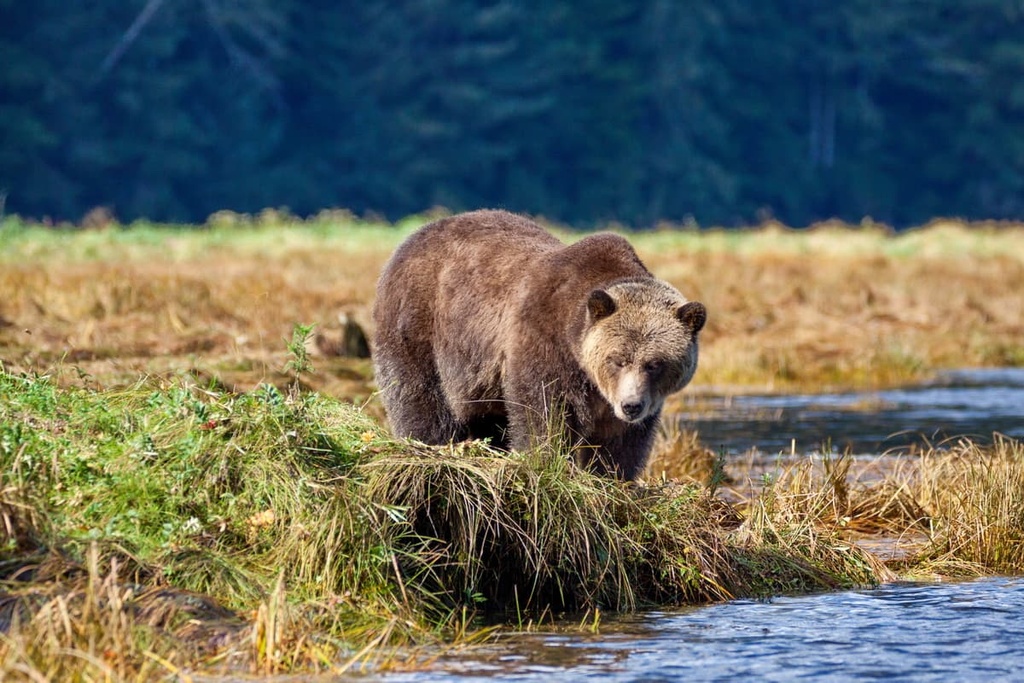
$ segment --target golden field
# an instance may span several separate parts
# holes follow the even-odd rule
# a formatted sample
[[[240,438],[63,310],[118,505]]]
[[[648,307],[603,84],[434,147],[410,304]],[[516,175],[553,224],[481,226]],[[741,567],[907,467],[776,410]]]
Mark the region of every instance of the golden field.
[[[285,342],[295,324],[315,324],[327,355],[314,361],[316,372],[306,378],[312,388],[361,401],[373,396],[369,362],[329,356],[340,313],[347,313],[373,335],[369,313],[378,272],[396,245],[426,218],[413,217],[396,226],[376,225],[333,213],[302,223],[270,213],[255,218],[224,214],[199,229],[151,226],[82,231],[52,230],[8,220],[0,231],[0,357],[9,368],[64,373],[74,380],[83,373],[105,387],[130,382],[141,375],[192,372],[242,390],[263,381],[284,382]],[[691,391],[801,390],[889,385],[923,379],[937,369],[1024,364],[1024,226],[940,222],[896,235],[878,226],[823,225],[799,231],[773,225],[748,230],[656,231],[628,235],[652,272],[708,306],[710,320],[702,337],[700,366]]]

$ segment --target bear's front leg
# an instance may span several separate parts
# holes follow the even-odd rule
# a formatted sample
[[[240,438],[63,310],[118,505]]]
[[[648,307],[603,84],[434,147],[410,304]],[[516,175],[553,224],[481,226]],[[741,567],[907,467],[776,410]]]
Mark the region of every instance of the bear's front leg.
[[[659,420],[659,415],[653,415],[642,422],[625,426],[620,433],[609,439],[598,448],[590,468],[596,473],[604,475],[613,475],[625,481],[632,481],[639,477],[646,467]]]
[[[532,377],[512,379],[506,378],[503,391],[508,422],[508,442],[512,449],[518,451],[525,451],[546,442],[563,438],[566,434],[566,424],[567,420],[564,397],[558,389],[557,381],[549,378],[537,377],[535,373]]]
[[[413,438],[427,444],[440,445],[465,439],[467,435],[465,426],[459,423],[453,413],[441,386],[430,355],[414,353],[408,344],[393,344],[388,348],[389,354],[379,354],[377,362],[377,377],[382,397],[393,432],[400,437]]]

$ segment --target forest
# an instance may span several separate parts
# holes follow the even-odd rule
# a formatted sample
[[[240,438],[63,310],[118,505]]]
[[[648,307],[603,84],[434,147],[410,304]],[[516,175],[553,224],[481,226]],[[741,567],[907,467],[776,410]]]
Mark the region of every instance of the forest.
[[[638,229],[660,224],[737,226],[772,219],[798,226],[833,218],[911,226],[938,216],[1024,220],[1024,3],[1020,0],[848,0],[839,4],[814,0],[644,0],[366,0],[359,2],[279,0],[0,0],[0,212],[39,220],[76,221],[98,206],[120,219],[199,223],[220,209],[251,213],[270,206],[306,216],[333,207],[388,220],[440,206],[452,210],[498,206],[584,227],[615,222]]]

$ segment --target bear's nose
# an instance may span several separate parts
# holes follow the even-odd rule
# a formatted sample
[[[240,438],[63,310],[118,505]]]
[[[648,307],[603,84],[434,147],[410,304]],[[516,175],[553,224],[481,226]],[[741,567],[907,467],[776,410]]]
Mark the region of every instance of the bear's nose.
[[[626,403],[623,403],[621,407],[624,414],[631,419],[634,419],[640,416],[644,410],[644,404],[641,402],[630,402]]]

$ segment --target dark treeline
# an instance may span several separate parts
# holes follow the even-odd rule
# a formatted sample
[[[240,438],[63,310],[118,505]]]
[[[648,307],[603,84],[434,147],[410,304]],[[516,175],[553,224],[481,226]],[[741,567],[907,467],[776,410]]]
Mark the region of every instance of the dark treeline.
[[[585,226],[611,220],[642,227],[664,220],[732,225],[773,216],[795,226],[830,217],[916,225],[936,215],[1024,219],[1024,3],[1020,0],[845,0],[651,0],[631,3],[618,0],[92,0],[0,0],[0,189],[7,213],[76,220],[93,206],[108,206],[121,219],[200,221],[218,209],[253,211],[273,205],[304,215],[332,206],[396,217],[439,205],[455,210],[496,205]]]

